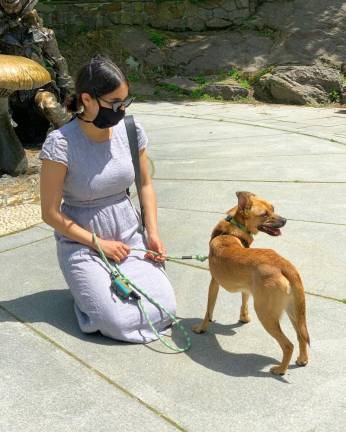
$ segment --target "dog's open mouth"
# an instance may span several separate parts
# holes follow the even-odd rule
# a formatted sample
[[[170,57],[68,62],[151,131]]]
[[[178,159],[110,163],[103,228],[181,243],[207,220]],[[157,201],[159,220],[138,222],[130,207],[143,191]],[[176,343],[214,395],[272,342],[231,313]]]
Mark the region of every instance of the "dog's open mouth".
[[[281,235],[281,230],[278,228],[271,227],[266,225],[260,225],[259,227],[258,225],[258,230],[259,230],[268,234],[272,236],[277,236]]]

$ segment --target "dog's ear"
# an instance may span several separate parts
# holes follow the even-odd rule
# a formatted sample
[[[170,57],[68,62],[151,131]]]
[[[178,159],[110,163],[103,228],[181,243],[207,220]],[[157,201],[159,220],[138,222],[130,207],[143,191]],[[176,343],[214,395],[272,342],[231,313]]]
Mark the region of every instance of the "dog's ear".
[[[251,197],[256,196],[253,193],[244,191],[239,191],[241,192],[236,192],[236,194],[238,198],[238,208],[241,210],[250,209],[251,207]]]

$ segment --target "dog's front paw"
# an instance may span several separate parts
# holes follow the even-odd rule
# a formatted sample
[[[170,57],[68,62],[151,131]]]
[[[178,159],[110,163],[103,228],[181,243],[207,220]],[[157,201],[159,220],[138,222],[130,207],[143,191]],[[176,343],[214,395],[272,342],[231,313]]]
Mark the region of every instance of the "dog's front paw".
[[[240,314],[239,321],[240,322],[245,324],[250,322],[251,320],[251,319],[250,315],[246,314]]]
[[[270,370],[270,372],[274,374],[275,375],[283,375],[285,374],[287,369],[283,367],[280,365],[278,366],[273,366]]]
[[[296,361],[296,363],[298,366],[302,366],[303,367],[307,365],[308,363],[308,358],[304,356],[299,356]]]
[[[205,333],[206,331],[206,330],[202,324],[198,325],[196,325],[192,326],[192,331],[198,334]]]

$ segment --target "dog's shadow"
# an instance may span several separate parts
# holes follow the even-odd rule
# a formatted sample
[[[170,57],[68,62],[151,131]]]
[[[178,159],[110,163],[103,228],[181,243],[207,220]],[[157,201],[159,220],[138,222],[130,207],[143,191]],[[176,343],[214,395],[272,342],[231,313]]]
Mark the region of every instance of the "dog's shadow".
[[[233,324],[225,325],[215,322],[210,323],[208,331],[202,334],[194,334],[191,329],[194,324],[200,324],[201,319],[182,319],[181,322],[190,335],[192,340],[192,347],[186,353],[192,360],[203,366],[216,372],[235,377],[252,377],[273,378],[287,384],[289,382],[282,376],[277,376],[269,372],[270,366],[280,363],[277,360],[271,357],[253,353],[234,353],[223,349],[220,345],[217,339],[217,335],[225,335],[231,337],[237,333],[237,329],[249,324],[243,324],[239,322]],[[172,339],[180,346],[184,343],[179,331],[175,328],[172,334]]]

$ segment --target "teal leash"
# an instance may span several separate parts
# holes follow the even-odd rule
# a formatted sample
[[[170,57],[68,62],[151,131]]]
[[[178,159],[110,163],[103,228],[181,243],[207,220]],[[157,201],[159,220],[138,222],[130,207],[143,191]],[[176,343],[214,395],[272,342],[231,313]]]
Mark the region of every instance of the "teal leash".
[[[139,287],[122,273],[118,265],[114,261],[114,266],[111,266],[108,260],[100,246],[95,233],[92,234],[93,241],[97,247],[100,256],[102,260],[111,274],[112,281],[118,290],[125,294],[124,298],[131,296],[136,300],[141,311],[147,320],[150,327],[157,338],[168,348],[176,352],[186,352],[191,346],[191,339],[184,327],[177,319],[175,315],[170,312],[161,304],[146,293],[144,289]],[[150,302],[165,313],[177,327],[181,333],[185,336],[186,344],[182,349],[172,344],[161,335],[158,332],[152,322],[144,306],[140,296],[139,297],[138,292],[144,296]],[[199,259],[200,261],[204,261],[209,257],[198,255],[193,256],[175,257],[165,257],[165,259],[174,261],[180,259]],[[156,252],[145,249],[133,248],[132,250],[144,252],[152,254],[155,256],[163,256]]]
[[[197,260],[201,262],[203,262],[207,260],[209,256],[205,255],[199,255],[179,256],[168,256],[164,255],[165,260],[168,261],[188,260]],[[131,250],[144,252],[152,254],[154,256],[164,256],[161,254],[147,249],[135,248],[131,248]]]

